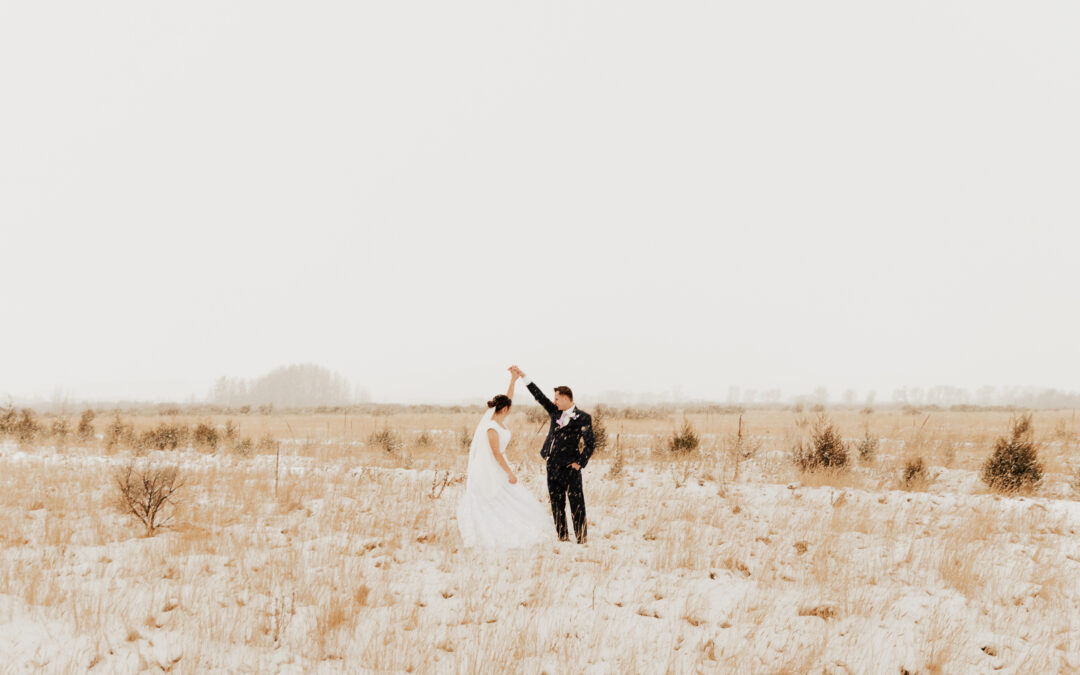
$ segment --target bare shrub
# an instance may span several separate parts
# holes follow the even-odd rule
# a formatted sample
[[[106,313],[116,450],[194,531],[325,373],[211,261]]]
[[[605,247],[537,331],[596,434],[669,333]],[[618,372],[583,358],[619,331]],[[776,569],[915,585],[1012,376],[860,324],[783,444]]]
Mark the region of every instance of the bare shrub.
[[[62,416],[54,419],[50,427],[49,432],[52,437],[57,440],[58,444],[62,444],[67,438],[70,432],[69,421],[67,417]]]
[[[231,419],[227,419],[224,429],[221,435],[223,441],[229,444],[234,444],[238,437],[238,432],[237,428]]]
[[[928,473],[922,456],[906,461],[901,472],[901,484],[904,489],[912,490],[915,489],[924,489],[929,481]]]
[[[739,415],[737,433],[725,439],[723,446],[724,450],[734,465],[733,481],[738,481],[740,467],[742,463],[753,458],[762,445],[761,440],[753,438],[745,434],[742,415]]]
[[[1038,458],[1038,447],[1034,439],[1034,433],[1030,414],[1017,416],[1011,420],[1009,433],[996,439],[994,452],[982,466],[981,476],[984,482],[993,490],[1007,492],[1033,488],[1042,481],[1043,467]]]
[[[605,477],[609,479],[614,479],[618,478],[624,473],[625,465],[624,453],[622,452],[621,445],[617,442],[613,460]]]
[[[5,437],[13,435],[16,421],[17,421],[17,413],[10,401],[7,406],[0,411],[0,437]]]
[[[401,449],[401,440],[391,429],[383,429],[372,432],[368,439],[368,444],[380,448],[389,454],[393,454]]]
[[[174,493],[184,485],[176,466],[158,467],[149,462],[138,463],[134,458],[123,468],[116,472],[114,480],[117,487],[120,506],[126,512],[136,517],[145,527],[146,536],[151,536],[160,528],[171,522],[171,515],[164,514],[167,505],[175,505]]]
[[[848,449],[835,425],[825,413],[820,413],[811,426],[808,440],[804,439],[797,442],[793,450],[793,461],[803,471],[814,471],[820,469],[827,469],[836,470],[846,468],[848,464]]]
[[[433,499],[438,499],[441,495],[449,483],[450,479],[449,471],[444,471],[436,470],[433,474],[431,489],[429,496]]]
[[[686,485],[698,475],[700,469],[699,462],[695,459],[693,455],[687,452],[682,454],[675,460],[668,463],[668,469],[671,474],[676,488],[681,488]]]
[[[250,437],[237,437],[232,443],[230,447],[231,452],[243,457],[250,457],[254,452],[255,448],[255,444]]]
[[[879,438],[871,436],[868,427],[865,432],[864,437],[857,442],[856,447],[860,461],[866,463],[872,462],[878,451],[880,443]]]
[[[256,445],[256,449],[260,452],[277,452],[280,447],[280,442],[268,434],[266,434],[259,438]]]
[[[263,631],[270,635],[276,647],[279,643],[295,615],[295,594],[287,596],[283,594],[276,594],[271,597],[271,605],[267,624]]]
[[[122,420],[119,413],[116,413],[113,419],[106,428],[104,439],[105,445],[107,449],[112,450],[122,445],[134,447],[136,438],[133,425]]]
[[[179,424],[162,423],[143,432],[141,439],[144,446],[152,449],[163,450],[174,450],[186,444],[189,436],[189,430],[185,425]]]
[[[431,434],[427,430],[423,430],[417,437],[415,443],[418,448],[426,448],[430,447],[434,444],[434,440]]]
[[[13,435],[20,444],[31,444],[42,431],[42,426],[37,420],[32,410],[23,408],[14,424],[13,429]]]
[[[220,435],[216,428],[208,423],[204,422],[200,422],[194,429],[191,436],[194,447],[210,451],[216,451],[220,442]]]
[[[93,421],[95,417],[94,410],[88,409],[81,414],[76,430],[76,437],[81,442],[85,442],[91,440],[94,435]]]
[[[698,449],[700,442],[700,438],[689,421],[684,418],[682,428],[673,433],[667,440],[667,448],[672,454],[683,455],[691,453]]]
[[[544,410],[539,408],[531,407],[526,412],[526,420],[531,424],[539,424],[550,419]]]

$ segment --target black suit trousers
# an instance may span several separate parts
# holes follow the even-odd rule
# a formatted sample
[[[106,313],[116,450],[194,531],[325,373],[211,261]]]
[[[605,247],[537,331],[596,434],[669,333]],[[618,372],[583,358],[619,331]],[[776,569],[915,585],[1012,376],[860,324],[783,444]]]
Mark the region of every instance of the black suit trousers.
[[[581,472],[571,467],[562,467],[548,462],[547,469],[547,479],[550,499],[556,531],[560,540],[568,540],[568,531],[565,510],[567,499],[569,502],[574,529],[578,543],[585,543],[587,536],[586,513],[582,484]]]

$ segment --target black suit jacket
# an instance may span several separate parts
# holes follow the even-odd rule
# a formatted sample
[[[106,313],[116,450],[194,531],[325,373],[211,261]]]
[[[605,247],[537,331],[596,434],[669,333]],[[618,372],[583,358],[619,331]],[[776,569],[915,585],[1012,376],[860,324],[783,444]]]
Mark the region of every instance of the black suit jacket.
[[[563,427],[558,427],[558,420],[563,413],[549,400],[535,383],[530,383],[527,388],[537,401],[548,413],[550,417],[549,432],[541,450],[541,456],[551,464],[564,467],[577,462],[582,469],[586,466],[595,448],[595,440],[590,415],[579,409],[574,408],[574,417]]]

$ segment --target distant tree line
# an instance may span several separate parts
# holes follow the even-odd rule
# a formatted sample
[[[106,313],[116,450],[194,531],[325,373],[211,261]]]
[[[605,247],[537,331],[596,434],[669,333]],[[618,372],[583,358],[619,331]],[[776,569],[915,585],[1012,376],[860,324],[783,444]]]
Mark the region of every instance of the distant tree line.
[[[262,376],[251,380],[225,376],[218,378],[209,395],[210,401],[215,404],[228,407],[253,406],[272,406],[280,408],[300,408],[350,405],[355,402],[351,386],[346,378],[324,367],[314,364],[296,364],[277,368]]]
[[[1015,386],[1007,387],[984,386],[973,392],[964,388],[948,386],[939,386],[922,389],[918,387],[902,387],[893,391],[893,403],[904,405],[925,406],[977,406],[981,407],[1014,406],[1028,408],[1060,409],[1080,407],[1080,394],[1050,388],[1024,387]]]

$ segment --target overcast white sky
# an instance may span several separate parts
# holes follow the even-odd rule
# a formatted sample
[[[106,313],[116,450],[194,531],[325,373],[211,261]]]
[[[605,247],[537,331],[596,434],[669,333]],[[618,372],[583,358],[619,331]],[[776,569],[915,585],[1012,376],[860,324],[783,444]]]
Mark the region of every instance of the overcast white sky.
[[[386,401],[482,401],[504,386],[505,367],[515,361],[542,385],[571,384],[582,398],[607,389],[725,399],[730,385],[803,394],[818,386],[887,392],[897,386],[1012,384],[1078,389],[1080,169],[1080,5],[1072,1],[742,2],[50,2],[35,0],[0,4],[0,395],[91,397],[203,397],[218,375],[252,377],[294,361],[322,363]]]

